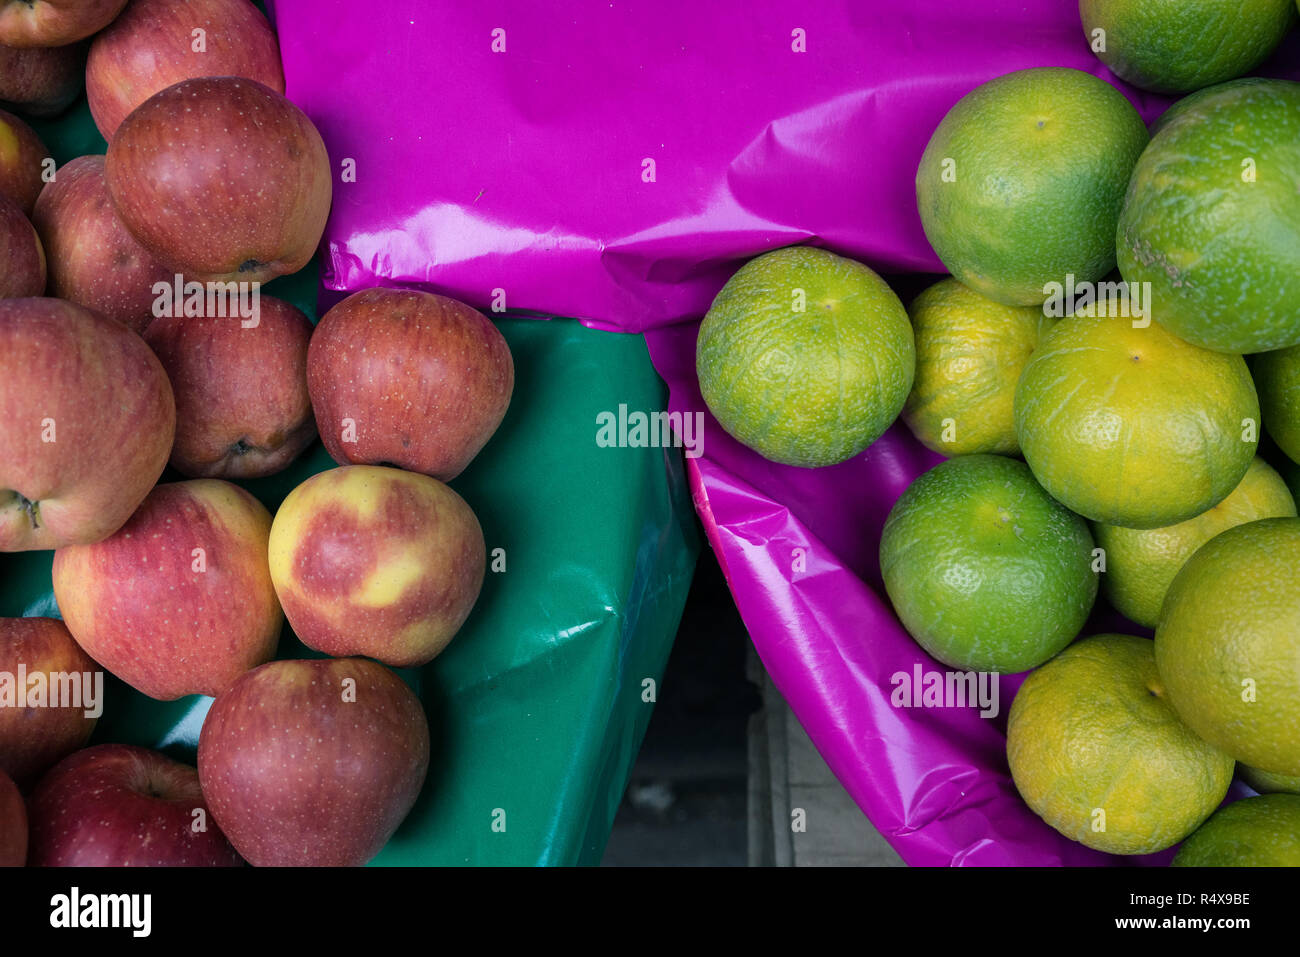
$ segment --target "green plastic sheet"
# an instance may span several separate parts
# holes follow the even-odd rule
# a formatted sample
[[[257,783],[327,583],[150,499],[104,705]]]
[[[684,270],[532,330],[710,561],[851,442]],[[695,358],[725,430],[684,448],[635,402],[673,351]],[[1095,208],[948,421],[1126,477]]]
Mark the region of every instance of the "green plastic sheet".
[[[511,407],[500,429],[466,471],[451,484],[474,509],[484,529],[490,567],[474,613],[446,651],[428,666],[398,672],[422,698],[431,725],[432,755],[428,779],[415,808],[374,863],[381,865],[565,865],[598,863],[648,723],[694,569],[698,539],[679,449],[597,446],[597,417],[620,407],[651,412],[665,408],[667,391],[653,369],[642,337],[593,331],[574,321],[501,318],[498,323],[515,357],[516,383]],[[91,743],[115,741],[153,747],[192,763],[209,697],[158,703],[110,677],[104,711]],[[0,555],[0,616],[58,615],[51,588],[52,551]],[[33,123],[60,165],[81,154],[105,152],[83,100],[57,122]],[[335,465],[318,442],[283,474],[242,483],[273,511],[288,492],[309,475]],[[315,320],[318,272],[314,266],[265,286],[266,293],[290,300]],[[287,627],[276,657],[312,657]],[[180,480],[170,469],[161,481]]]

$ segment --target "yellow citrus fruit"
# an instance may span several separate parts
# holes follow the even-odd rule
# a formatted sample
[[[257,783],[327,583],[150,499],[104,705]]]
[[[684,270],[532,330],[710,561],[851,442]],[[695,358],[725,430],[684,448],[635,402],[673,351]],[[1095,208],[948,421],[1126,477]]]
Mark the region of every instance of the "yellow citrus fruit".
[[[1236,526],[1211,539],[1190,558],[1176,576],[1166,596],[1155,636],[1156,660],[1173,707],[1198,734],[1247,765],[1271,773],[1300,776],[1300,518],[1272,518]]]
[[[950,277],[928,288],[915,298],[908,310],[916,340],[916,376],[902,416],[916,437],[929,448],[949,456],[984,453],[1015,454],[1019,451],[1014,428],[1014,392],[1019,375],[1043,332],[1054,324],[1038,307],[1008,306],[987,298]]]
[[[1098,545],[1104,549],[1106,562],[1101,589],[1114,608],[1138,624],[1155,628],[1167,588],[1187,559],[1202,545],[1226,529],[1263,518],[1296,516],[1297,512],[1293,497],[1282,477],[1258,456],[1235,490],[1219,503],[1200,515],[1174,525],[1156,529],[1142,530],[1094,523],[1093,532]]]
[[[1217,811],[1184,843],[1170,865],[1181,867],[1265,867],[1300,866],[1300,796],[1289,794],[1269,794],[1236,801]]]
[[[1093,75],[1069,68],[1033,68],[1002,75],[972,90],[950,110],[933,133],[919,164],[916,180],[918,210],[927,239],[950,273],[985,296],[1013,305],[1035,305],[1047,299],[1046,283],[1065,283],[1069,274],[1079,281],[1098,281],[1115,267],[1115,229],[1130,174],[1148,140],[1147,128],[1133,106],[1116,89]]]
[[[1294,17],[1291,0],[1079,0],[1082,25],[1094,52],[1117,75],[1140,88],[1163,93],[1184,93],[1241,76],[1262,62],[1281,41]],[[1104,30],[1104,49],[1098,49],[1096,30]]]
[[[722,288],[700,326],[696,357],[702,398],[726,432],[772,461],[803,467],[827,466],[853,457],[870,445],[898,418],[912,385],[915,363],[914,337],[904,306],[885,281],[864,264],[812,247],[790,247],[762,255],[745,264]]]
[[[1245,362],[1240,356],[1217,353],[1188,344],[1153,322],[1135,328],[1136,319],[1074,315],[1060,321],[1045,337],[1027,363],[1018,384],[1015,401],[1016,433],[1025,459],[1044,488],[1067,507],[1093,521],[1133,528],[1158,528],[1191,519],[1223,500],[1242,480],[1255,454],[1259,429],[1259,402]]]
[[[1030,808],[1060,833],[1089,847],[1115,854],[1149,854],[1177,843],[1198,827],[1222,801],[1233,778],[1233,759],[1201,739],[1181,721],[1166,699],[1149,639],[1109,633],[1079,640],[1031,674],[1017,692],[1008,719],[1007,752],[1014,783]]]
[[[1263,771],[1244,765],[1239,765],[1239,771],[1242,779],[1260,794],[1282,792],[1300,794],[1300,775],[1284,775]]]

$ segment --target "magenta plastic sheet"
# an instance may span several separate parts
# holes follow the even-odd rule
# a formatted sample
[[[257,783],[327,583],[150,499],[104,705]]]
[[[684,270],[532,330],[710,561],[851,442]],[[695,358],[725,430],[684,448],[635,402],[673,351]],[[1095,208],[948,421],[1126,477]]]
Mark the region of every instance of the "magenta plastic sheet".
[[[823,245],[889,273],[940,271],[915,212],[914,178],[921,151],[941,117],[963,94],[996,75],[1032,66],[1070,66],[1113,81],[1150,121],[1170,102],[1117,83],[1089,50],[1071,0],[818,0],[523,2],[432,0],[357,5],[339,0],[275,0],[289,95],[319,124],[336,165],[351,161],[356,181],[339,183],[323,249],[325,284],[336,291],[389,285],[431,288],[485,308],[574,316],[598,328],[646,333],[653,360],[669,384],[674,411],[704,410],[693,370],[697,323],[721,285],[748,257],[795,242]],[[894,673],[941,669],[908,638],[882,596],[876,554],[884,516],[910,480],[938,460],[898,425],[858,458],[830,469],[804,470],[771,464],[730,439],[707,414],[703,456],[687,459],[697,508],[763,663],[835,773],[905,860],[912,864],[1031,865],[1122,863],[1059,836],[1021,803],[1005,766],[1005,720],[1019,676],[1002,677],[998,717],[982,719],[974,709],[895,708],[890,701]],[[1294,34],[1260,74],[1300,78],[1300,39]]]
[[[776,246],[817,241],[863,261],[900,270],[941,269],[921,231],[912,196],[916,162],[935,123],[961,95],[990,76],[1029,65],[1067,65],[1104,74],[1066,0],[967,2],[852,0],[655,0],[513,0],[350,3],[343,0],[276,0],[288,94],[318,124],[336,162],[355,160],[355,182],[339,183],[325,245],[325,284],[340,290],[383,284],[433,287],[485,309],[502,288],[508,308],[582,317],[597,326],[629,332],[700,317],[739,261]]]

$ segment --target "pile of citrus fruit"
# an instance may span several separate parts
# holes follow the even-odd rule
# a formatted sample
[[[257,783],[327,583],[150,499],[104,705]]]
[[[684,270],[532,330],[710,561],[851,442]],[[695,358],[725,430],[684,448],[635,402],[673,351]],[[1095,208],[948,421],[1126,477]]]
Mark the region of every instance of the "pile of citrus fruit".
[[[1008,716],[1007,757],[1012,778],[1028,806],[1062,835],[1116,855],[1152,853],[1183,842],[1176,864],[1300,864],[1300,523],[1293,494],[1300,461],[1300,83],[1242,76],[1265,59],[1297,21],[1294,1],[1082,0],[1080,7],[1085,42],[1118,77],[1148,90],[1186,95],[1149,129],[1123,93],[1092,74],[1060,67],[1023,70],[991,79],[956,103],[933,132],[916,174],[917,205],[926,236],[950,274],[906,307],[868,267],[814,248],[781,249],[748,263],[719,295],[701,327],[696,361],[704,399],[724,430],[773,461],[803,467],[831,466],[860,454],[900,416],[918,439],[949,458],[914,481],[889,514],[879,547],[882,581],[901,623],[928,654],[951,668],[1007,673],[1029,671]],[[1132,634],[1083,635],[1098,595],[1133,623]],[[1236,776],[1261,793],[1218,810]]]

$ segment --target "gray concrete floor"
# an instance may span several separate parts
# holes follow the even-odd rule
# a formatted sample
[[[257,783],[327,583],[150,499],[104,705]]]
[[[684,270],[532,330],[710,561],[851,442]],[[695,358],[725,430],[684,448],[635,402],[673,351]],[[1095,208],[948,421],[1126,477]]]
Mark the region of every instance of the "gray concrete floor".
[[[902,863],[836,780],[758,661],[712,552],[704,548],[653,717],[601,863],[606,866],[890,866]],[[807,830],[797,831],[791,827],[793,809],[802,809]]]
[[[763,690],[764,707],[752,717],[749,739],[749,824],[748,861],[751,866],[903,866],[903,861],[869,821],[830,770],[810,738],[764,670],[756,654],[750,653],[749,675]]]

